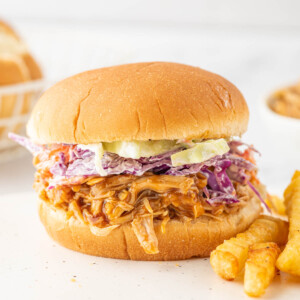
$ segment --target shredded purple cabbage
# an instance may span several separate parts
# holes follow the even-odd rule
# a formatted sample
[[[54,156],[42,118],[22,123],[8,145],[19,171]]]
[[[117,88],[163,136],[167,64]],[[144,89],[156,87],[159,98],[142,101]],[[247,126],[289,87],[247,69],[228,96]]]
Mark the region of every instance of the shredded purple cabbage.
[[[58,161],[57,161],[51,166],[50,171],[53,175],[64,176],[66,175],[67,169],[65,154],[63,152],[59,152],[58,155]]]
[[[229,141],[230,151],[223,155],[218,155],[204,162],[196,164],[191,164],[173,167],[171,161],[171,155],[184,149],[182,147],[165,153],[150,157],[143,157],[138,159],[126,158],[110,152],[105,152],[102,158],[102,166],[107,175],[124,174],[132,174],[137,176],[141,176],[146,172],[150,171],[156,174],[163,174],[177,176],[184,176],[192,174],[201,173],[207,177],[207,187],[203,188],[209,204],[215,206],[223,203],[232,204],[239,202],[236,196],[232,180],[244,184],[248,184],[249,186],[265,205],[266,205],[260,194],[249,181],[249,177],[245,171],[250,171],[256,169],[256,166],[250,162],[236,155],[242,155],[240,148],[242,146],[257,152],[253,147],[238,141]],[[57,159],[50,168],[50,172],[58,178],[70,178],[78,176],[86,176],[99,175],[96,168],[95,161],[95,154],[92,150],[81,149],[80,145],[69,149],[69,161],[67,161],[64,153],[60,152]],[[38,145],[26,138],[10,133],[10,138],[26,148],[35,155],[41,151],[45,151],[48,147]]]
[[[247,182],[248,185],[257,196],[264,205],[269,212],[271,212],[271,211],[268,205],[267,204],[261,196],[261,195],[258,190],[254,187],[250,181]]]
[[[33,154],[42,150],[43,150],[43,147],[34,143],[29,139],[25,137],[18,135],[14,133],[8,133],[8,137],[12,140],[16,142],[27,149],[27,150]]]
[[[210,190],[208,190],[209,192],[209,196],[206,201],[212,206],[217,206],[224,203],[229,204],[239,203],[238,202],[240,201],[233,195],[222,192]]]
[[[257,153],[257,154],[261,155],[260,152],[251,145],[245,143],[241,141],[235,140],[229,142],[230,146],[230,153],[239,154],[237,155],[242,155],[243,153],[244,152],[240,149],[239,149],[242,145],[242,147],[251,149],[252,151]]]
[[[70,149],[69,153],[70,159],[68,167],[64,175],[65,176],[87,176],[98,175],[95,164],[95,154],[88,150],[83,150],[78,147],[77,147],[73,150]]]

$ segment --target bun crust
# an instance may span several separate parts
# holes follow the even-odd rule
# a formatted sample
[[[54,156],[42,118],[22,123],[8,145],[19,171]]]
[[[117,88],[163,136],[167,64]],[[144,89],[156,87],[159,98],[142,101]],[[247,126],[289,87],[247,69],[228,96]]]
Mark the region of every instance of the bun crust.
[[[25,83],[32,80],[42,78],[42,74],[38,65],[28,51],[27,47],[24,43],[10,26],[4,22],[0,20],[0,87],[8,85]],[[12,117],[17,103],[20,96],[22,96],[23,101],[19,113],[24,114],[28,113],[31,108],[32,102],[34,99],[32,92],[19,94],[11,93],[0,96],[0,119]],[[21,127],[23,127],[23,123],[19,123],[9,130],[16,132],[19,132]],[[0,126],[0,136],[6,137],[7,133],[5,134],[7,127],[5,126]]]
[[[0,85],[6,85],[18,83],[42,78],[42,73],[40,68],[34,59],[28,51],[26,44],[22,41],[16,33],[9,25],[4,22],[0,20]]]
[[[0,86],[5,85],[14,84],[23,82],[31,80],[30,79],[30,75],[26,66],[26,65],[19,56],[12,54],[2,54],[0,57]]]
[[[247,130],[248,116],[248,110],[247,105],[240,91],[231,83],[222,77],[199,68],[175,63],[157,62],[150,63],[138,63],[99,69],[82,73],[66,79],[58,83],[43,94],[34,109],[27,128],[28,135],[36,142],[41,144],[54,143],[88,144],[102,142],[140,140],[180,139],[185,138],[216,138],[234,136],[239,136]]]
[[[20,40],[19,36],[17,34],[12,27],[5,22],[1,20],[0,21],[0,31],[4,32],[4,33],[13,37],[18,40]]]
[[[189,223],[185,223],[174,220],[169,221],[166,226],[166,234],[161,233],[160,228],[161,222],[157,221],[154,224],[155,229],[158,240],[159,253],[154,255],[146,254],[139,244],[130,224],[123,225],[115,229],[108,235],[104,237],[95,236],[91,232],[88,226],[80,222],[72,217],[67,221],[65,210],[58,209],[43,200],[39,200],[39,216],[49,235],[56,241],[64,247],[87,254],[111,258],[138,260],[150,260],[154,261],[165,260],[179,260],[188,259],[192,257],[208,257],[213,250],[226,239],[236,235],[238,233],[246,230],[251,224],[261,213],[261,205],[258,197],[252,196],[245,206],[236,213],[220,216],[220,220],[213,219],[207,216],[203,216]]]

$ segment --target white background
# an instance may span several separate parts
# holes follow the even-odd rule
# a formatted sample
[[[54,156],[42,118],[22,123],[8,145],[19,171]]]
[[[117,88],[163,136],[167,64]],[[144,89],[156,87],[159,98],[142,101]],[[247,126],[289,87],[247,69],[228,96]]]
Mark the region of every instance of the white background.
[[[18,0],[12,0],[1,3],[1,15],[12,18],[35,19],[60,19],[68,21],[73,20],[82,20],[123,21],[137,22],[136,21],[175,23],[206,24],[242,24],[258,26],[262,25],[275,26],[300,26],[299,13],[299,1],[295,0],[254,0],[250,1],[230,0],[225,1],[215,0],[154,0],[150,1],[132,0],[123,1],[119,0],[102,1],[90,0],[80,1],[54,0],[50,1],[28,0],[26,2]]]
[[[50,84],[62,78],[87,69],[116,64],[139,61],[174,61],[195,65],[223,75],[238,86],[248,102],[251,117],[248,131],[242,139],[253,144],[263,153],[259,161],[260,177],[272,192],[282,193],[294,170],[300,167],[300,149],[289,136],[289,132],[272,135],[259,108],[262,101],[273,89],[300,80],[300,1],[292,0],[281,1],[263,0],[242,1],[234,0],[191,1],[167,0],[140,1],[136,0],[122,1],[70,1],[2,0],[0,4],[0,16],[10,21],[24,38],[43,67],[46,78]],[[170,292],[161,291],[165,299],[169,295],[183,299],[185,290],[168,280],[181,281],[196,293],[198,283],[200,292],[207,297],[218,299],[222,290],[225,295],[243,297],[241,284],[226,284],[216,279],[205,262],[183,263],[182,272],[172,263],[160,265],[120,263],[119,267],[106,260],[84,257],[60,248],[51,250],[52,244],[41,229],[34,210],[35,197],[31,190],[34,169],[31,165],[31,157],[27,155],[20,159],[5,163],[0,165],[0,202],[4,205],[6,215],[0,217],[2,228],[0,235],[7,246],[0,250],[0,274],[7,278],[7,286],[26,277],[20,289],[29,299],[39,299],[41,288],[49,293],[49,298],[71,295],[84,297],[87,287],[91,292],[99,283],[94,277],[105,283],[105,295],[109,295],[110,282],[122,281],[122,290],[141,296],[138,287],[146,289],[149,300],[152,285],[158,285],[160,290],[167,285]],[[269,295],[282,297],[290,292],[280,293],[275,287]],[[12,210],[20,222],[29,223],[25,229],[13,220]],[[68,269],[57,261],[70,257]],[[24,247],[26,252],[13,251],[14,258],[9,255],[14,247]],[[95,271],[86,265],[96,260],[98,267]],[[80,276],[76,283],[70,283],[73,272]],[[278,279],[280,290],[285,286],[285,279]],[[51,294],[55,285],[61,289],[61,293]],[[201,280],[201,268],[205,270],[206,280]],[[189,299],[198,298],[196,294],[187,294]],[[99,268],[108,273],[99,275]],[[51,264],[50,271],[46,269],[47,263]],[[294,299],[291,286],[290,299]],[[24,239],[14,238],[25,234]],[[93,293],[89,293],[91,299],[95,298]],[[152,276],[160,280],[151,281]],[[113,296],[120,297],[115,290]],[[35,280],[44,281],[40,285]]]

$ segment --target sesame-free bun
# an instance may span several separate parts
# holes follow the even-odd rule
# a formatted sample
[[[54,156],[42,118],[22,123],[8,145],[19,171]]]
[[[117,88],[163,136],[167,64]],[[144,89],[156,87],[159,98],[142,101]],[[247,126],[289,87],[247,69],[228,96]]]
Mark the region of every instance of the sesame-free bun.
[[[199,68],[181,64],[160,62],[130,64],[98,69],[82,73],[66,79],[56,84],[43,94],[34,109],[27,128],[28,135],[36,142],[42,144],[55,143],[86,144],[102,142],[140,140],[149,140],[196,138],[201,139],[239,136],[246,131],[248,120],[248,109],[245,101],[239,90],[231,83],[222,77]]]
[[[30,53],[27,46],[23,41],[17,34],[10,25],[5,22],[0,20],[0,85],[6,85],[18,83],[22,83],[26,81],[41,79],[42,75],[41,69]]]
[[[261,214],[261,205],[259,199],[251,192],[251,196],[246,205],[237,212],[228,214],[222,214],[216,219],[206,216],[202,216],[191,222],[183,222],[175,220],[171,220],[167,223],[165,233],[162,233],[160,229],[161,221],[154,221],[155,230],[158,240],[159,254],[146,254],[140,245],[132,229],[131,224],[127,223],[113,230],[109,235],[100,237],[92,234],[88,226],[73,217],[68,219],[66,213],[63,209],[56,208],[43,200],[39,200],[39,216],[49,235],[56,241],[64,247],[87,254],[98,256],[113,258],[139,260],[176,260],[187,259],[193,257],[205,257],[209,256],[211,251],[224,241],[247,229],[251,224]]]
[[[42,74],[41,70],[29,51],[26,45],[11,27],[6,23],[0,20],[0,89],[4,86],[19,84],[23,85],[30,81],[40,79],[42,78]],[[25,114],[29,113],[36,96],[29,91],[25,93],[20,93],[18,88],[16,88],[16,92],[4,93],[0,94],[0,121],[4,121],[3,126],[0,126],[0,138],[1,140],[3,135],[7,136],[7,127],[9,123],[2,119],[9,119],[15,122],[13,118],[20,114]],[[18,132],[23,126],[23,122],[19,123],[16,123],[16,126],[10,127],[8,130]]]

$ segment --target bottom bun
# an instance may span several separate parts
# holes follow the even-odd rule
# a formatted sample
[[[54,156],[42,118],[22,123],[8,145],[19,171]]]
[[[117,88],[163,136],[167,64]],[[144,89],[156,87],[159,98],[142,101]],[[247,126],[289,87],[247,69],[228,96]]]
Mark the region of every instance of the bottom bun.
[[[39,201],[39,212],[40,218],[50,236],[61,245],[70,249],[91,255],[113,258],[123,259],[155,261],[166,260],[181,260],[193,257],[208,257],[213,250],[226,239],[228,239],[240,232],[245,231],[260,214],[261,210],[261,205],[259,199],[253,196],[244,207],[237,212],[230,214],[224,214],[218,217],[218,219],[202,216],[191,222],[183,222],[176,220],[169,221],[166,226],[166,232],[163,234],[160,229],[161,221],[155,221],[154,226],[158,241],[159,254],[146,254],[137,239],[130,224],[125,224],[115,229],[108,235],[103,237],[92,234],[88,226],[77,220],[73,217],[67,220],[65,211],[54,207],[50,204],[42,200]]]

